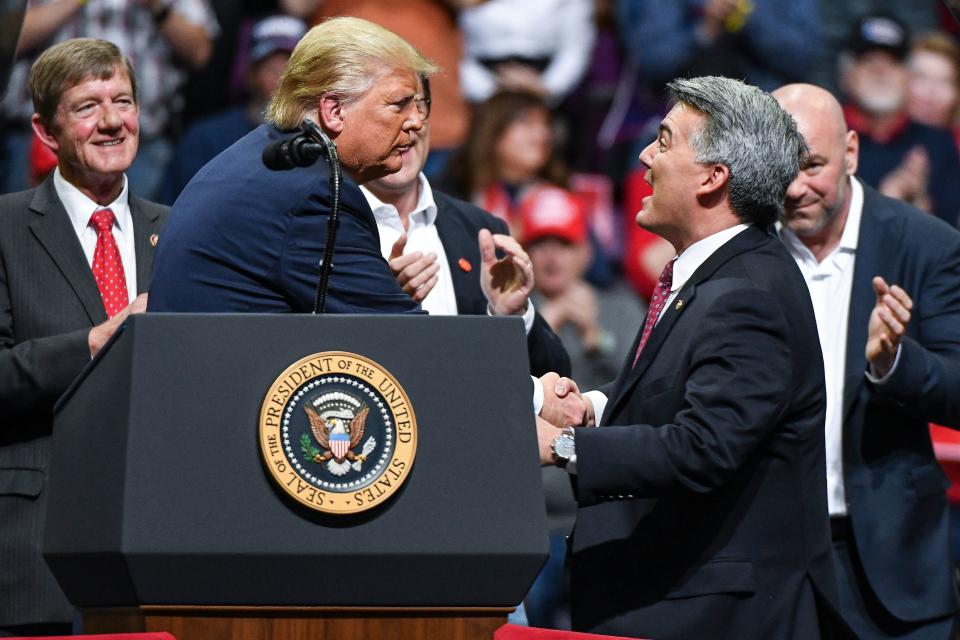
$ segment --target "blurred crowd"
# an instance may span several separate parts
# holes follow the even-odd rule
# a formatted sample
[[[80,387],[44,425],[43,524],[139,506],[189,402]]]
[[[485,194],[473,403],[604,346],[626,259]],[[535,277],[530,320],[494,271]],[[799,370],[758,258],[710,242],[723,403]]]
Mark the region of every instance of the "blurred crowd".
[[[0,153],[0,194],[38,185],[57,161],[32,134],[29,123],[33,110],[25,78],[32,63],[47,46],[71,37],[101,37],[116,43],[132,59],[139,82],[141,110],[141,148],[128,176],[135,191],[147,198],[171,205],[192,176],[208,161],[261,122],[263,109],[295,44],[310,26],[335,15],[351,15],[380,23],[410,41],[443,69],[432,81],[431,150],[424,172],[442,190],[471,201],[507,221],[514,235],[527,246],[563,244],[570,255],[559,259],[547,248],[536,249],[539,290],[553,328],[568,333],[590,370],[610,374],[606,357],[631,338],[632,327],[602,327],[598,311],[607,298],[642,309],[671,250],[665,242],[635,226],[632,219],[648,189],[638,157],[665,111],[664,82],[677,76],[714,74],[742,78],[769,91],[788,82],[811,82],[829,88],[844,103],[848,124],[861,135],[860,175],[867,183],[956,225],[960,216],[960,118],[960,50],[957,24],[939,2],[780,0],[688,0],[666,3],[643,0],[407,0],[295,0],[231,2],[224,0],[32,0],[29,4],[12,77],[1,105],[3,131]]]
[[[172,204],[199,168],[262,122],[264,109],[296,43],[311,26],[331,16],[350,15],[379,23],[408,40],[442,69],[431,81],[430,152],[424,171],[437,189],[470,201],[504,220],[532,258],[536,282],[535,307],[561,338],[571,356],[574,377],[587,389],[613,378],[664,265],[675,255],[672,246],[633,223],[643,197],[651,193],[637,155],[653,138],[667,109],[664,82],[679,76],[726,75],[772,90],[787,83],[810,82],[827,88],[842,101],[848,125],[860,135],[860,178],[886,195],[902,199],[956,226],[960,221],[960,27],[939,1],[826,0],[405,0],[32,0],[29,4],[12,76],[1,104],[0,194],[36,186],[56,166],[56,157],[31,132],[32,105],[26,79],[31,63],[50,45],[73,37],[98,37],[115,42],[134,64],[141,108],[139,153],[128,175],[133,190],[146,199]],[[573,521],[574,506],[563,471],[546,469],[556,554]],[[531,624],[563,628],[562,592],[536,587],[527,603]]]

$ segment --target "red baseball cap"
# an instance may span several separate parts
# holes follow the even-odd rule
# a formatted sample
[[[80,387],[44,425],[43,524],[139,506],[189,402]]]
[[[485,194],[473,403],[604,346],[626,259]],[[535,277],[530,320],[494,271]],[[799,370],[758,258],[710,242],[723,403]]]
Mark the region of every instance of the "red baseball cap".
[[[582,204],[570,192],[554,186],[546,185],[535,187],[522,197],[519,209],[522,225],[522,242],[526,247],[544,237],[555,237],[573,244],[580,244],[587,240],[587,226]]]

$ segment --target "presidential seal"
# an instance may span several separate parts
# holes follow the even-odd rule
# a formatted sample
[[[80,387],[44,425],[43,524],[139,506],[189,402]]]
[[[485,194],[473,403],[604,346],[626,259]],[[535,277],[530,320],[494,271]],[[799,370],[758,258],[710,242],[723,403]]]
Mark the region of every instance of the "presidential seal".
[[[375,362],[357,354],[342,352],[323,352],[305,357],[288,367],[271,386],[262,405],[259,422],[259,438],[262,457],[272,477],[290,496],[311,509],[332,514],[357,513],[377,506],[388,500],[409,476],[417,448],[417,424],[409,398],[393,376]]]

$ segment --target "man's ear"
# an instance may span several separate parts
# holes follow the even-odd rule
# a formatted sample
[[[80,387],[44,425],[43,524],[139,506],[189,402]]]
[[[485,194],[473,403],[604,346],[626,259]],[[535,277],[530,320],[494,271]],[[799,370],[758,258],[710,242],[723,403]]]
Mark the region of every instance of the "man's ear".
[[[707,167],[696,192],[698,196],[705,196],[717,193],[727,185],[729,180],[729,169],[726,165],[720,164],[712,164]]]
[[[344,107],[341,98],[335,94],[331,93],[325,93],[319,99],[318,118],[319,116],[321,126],[334,137],[343,131],[344,124]]]
[[[859,141],[857,132],[853,130],[849,130],[846,135],[845,140],[845,154],[844,159],[846,175],[851,176],[855,175],[858,167],[859,149]]]
[[[60,147],[59,143],[55,137],[52,126],[44,122],[39,114],[34,113],[31,119],[31,125],[34,132],[47,147],[56,154]]]

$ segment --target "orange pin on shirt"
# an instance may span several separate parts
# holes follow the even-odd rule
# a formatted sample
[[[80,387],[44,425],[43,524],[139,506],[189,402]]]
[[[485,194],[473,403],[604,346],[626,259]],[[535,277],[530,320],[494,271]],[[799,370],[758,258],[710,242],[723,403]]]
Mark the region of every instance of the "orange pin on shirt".
[[[156,234],[152,234],[149,239],[150,244],[152,247],[156,247],[158,243],[158,235]]]
[[[473,268],[470,262],[465,258],[461,257],[458,262],[459,267],[465,272],[471,272]]]

